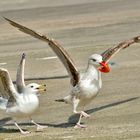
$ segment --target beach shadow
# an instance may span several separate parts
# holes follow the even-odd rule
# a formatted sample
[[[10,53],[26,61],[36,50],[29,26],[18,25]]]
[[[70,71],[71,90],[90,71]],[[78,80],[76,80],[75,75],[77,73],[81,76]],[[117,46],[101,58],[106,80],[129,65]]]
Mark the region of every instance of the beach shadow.
[[[74,114],[72,115],[68,118],[68,122],[61,123],[57,124],[43,123],[38,123],[41,125],[46,125],[50,127],[61,128],[65,128],[74,127],[77,122],[79,118],[79,115],[78,114]],[[91,114],[96,112],[99,111],[112,107],[126,103],[137,99],[140,98],[140,97],[132,97],[134,98],[129,98],[124,100],[118,101],[108,104],[101,106],[91,109],[85,111],[86,113]],[[0,133],[16,133],[20,131],[17,129],[9,129],[8,127],[8,129],[1,127],[0,129]],[[24,126],[35,126],[34,124],[30,123],[18,123],[21,127]],[[8,123],[10,124],[5,124],[5,126],[16,126],[12,123]],[[1,123],[1,119],[0,121]],[[6,118],[5,119],[6,121]],[[8,118],[7,119],[8,121]]]
[[[45,125],[49,127],[57,127],[55,128],[59,127],[64,128],[68,127],[73,126],[73,124],[63,123],[60,124],[62,125],[58,124],[54,124],[46,123],[42,123],[36,122],[41,125]],[[29,126],[33,127],[31,126],[37,127],[35,125],[29,122],[30,123],[18,123],[18,125],[22,127],[23,126],[25,126],[28,127],[26,126],[31,127]],[[15,126],[14,123],[7,123],[9,124],[5,124],[4,126]],[[3,129],[6,130],[6,128]],[[17,128],[17,130],[18,130],[18,129]],[[8,131],[9,131],[9,130],[8,129]]]
[[[6,128],[0,127],[0,133],[18,133],[21,132],[17,129],[10,128]],[[25,129],[22,130],[27,131]]]
[[[140,98],[140,97],[132,97],[134,98],[129,98],[124,100],[118,101],[108,104],[101,106],[91,109],[85,111],[86,113],[91,114],[96,112],[99,111],[112,107],[126,103],[137,99]],[[77,122],[78,122],[79,116],[78,114],[74,114],[69,117],[67,122],[56,124],[45,124],[48,125],[49,127],[64,128],[74,127]]]
[[[91,114],[96,112],[99,111],[112,107],[126,103],[137,99],[140,98],[140,97],[132,97],[134,98],[129,98],[124,100],[118,101],[108,104],[101,106],[91,109],[85,111],[86,113]],[[77,114],[73,114],[73,115],[69,117],[68,122],[69,123],[76,123],[78,121],[79,117],[79,115]]]
[[[0,127],[4,125],[7,125],[5,124],[13,119],[11,117],[8,117],[0,119]]]
[[[15,126],[14,123],[6,123],[13,120],[12,119],[11,117],[6,117],[8,118],[4,118],[0,120],[0,133],[19,133],[20,131],[16,128],[6,128],[3,126]],[[27,129],[23,129],[21,130],[27,131]],[[19,123],[17,124],[22,125],[22,122],[21,124]],[[27,123],[24,124],[27,125]]]
[[[19,129],[15,127],[15,124],[13,123],[9,123],[7,124],[6,124],[0,127],[0,133],[20,133]],[[26,129],[24,129],[21,127],[25,126],[29,128],[30,126],[34,126],[35,128],[37,127],[33,124],[29,122],[30,123],[18,123],[18,124],[22,129],[24,131],[29,131]],[[41,125],[45,125],[49,126],[49,124],[43,123],[37,123]],[[12,127],[11,126],[16,128],[7,128],[3,126],[8,126]]]

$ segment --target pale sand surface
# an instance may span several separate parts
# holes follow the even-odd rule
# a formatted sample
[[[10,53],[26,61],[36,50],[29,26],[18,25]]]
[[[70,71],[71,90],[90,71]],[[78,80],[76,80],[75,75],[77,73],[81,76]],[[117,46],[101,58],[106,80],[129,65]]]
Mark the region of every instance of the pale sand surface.
[[[44,132],[36,133],[33,125],[28,124],[28,119],[19,119],[19,122],[23,123],[22,127],[34,132],[25,136],[21,136],[14,125],[8,125],[0,128],[0,139],[24,139],[28,140],[37,139],[43,140],[50,139],[81,139],[110,140],[120,140],[124,139],[131,140],[140,140],[140,87],[139,89],[140,81],[140,44],[137,44],[121,52],[112,60],[115,64],[111,69],[111,73],[102,75],[103,83],[103,87],[100,93],[86,109],[91,113],[91,117],[88,119],[84,119],[81,121],[89,126],[85,129],[75,130],[72,123],[76,121],[76,117],[73,116],[71,106],[61,103],[57,103],[53,100],[63,97],[68,94],[69,88],[69,78],[60,78],[68,74],[58,58],[42,60],[38,58],[54,57],[55,55],[49,47],[44,43],[20,32],[9,25],[1,16],[5,16],[25,25],[35,30],[58,40],[71,56],[75,62],[79,70],[84,71],[87,65],[87,61],[89,56],[94,53],[100,53],[106,49],[115,45],[122,41],[138,35],[140,35],[140,0],[70,0],[72,1],[64,0],[17,0],[13,1],[9,0],[4,0],[0,2],[0,61],[1,67],[7,68],[9,71],[14,82],[15,79],[16,69],[22,52],[27,53],[25,77],[27,78],[46,77],[46,80],[34,80],[32,82],[46,83],[47,85],[47,93],[40,95],[40,107],[36,114],[32,117],[38,122],[47,124],[49,127]],[[7,116],[1,111],[0,114],[0,118],[2,119]],[[61,77],[56,79],[57,76]],[[32,81],[26,81],[28,83]]]

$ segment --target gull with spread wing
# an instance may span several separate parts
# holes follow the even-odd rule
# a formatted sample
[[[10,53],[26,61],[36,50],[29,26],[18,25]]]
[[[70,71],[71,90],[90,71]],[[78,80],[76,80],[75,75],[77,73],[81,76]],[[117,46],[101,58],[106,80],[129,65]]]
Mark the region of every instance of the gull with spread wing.
[[[31,116],[38,107],[39,105],[39,100],[37,94],[39,91],[42,92],[46,91],[46,85],[40,85],[36,83],[31,83],[27,85],[25,85],[24,78],[25,57],[25,54],[23,53],[20,63],[18,67],[16,81],[16,85],[17,89],[15,88],[13,84],[9,73],[8,70],[4,69],[5,68],[0,68],[0,95],[1,93],[0,100],[0,109],[4,110],[6,113],[12,117],[15,125],[20,131],[23,134],[28,134],[29,132],[30,131],[25,131],[20,128],[16,121],[15,122],[16,117],[29,117],[31,121],[31,123],[35,124],[37,127],[37,131],[40,131],[47,127],[48,126],[43,126],[39,124],[36,123],[31,117]]]
[[[55,101],[64,102],[72,105],[73,109],[73,112],[80,115],[79,119],[76,125],[75,124],[75,128],[83,128],[86,126],[81,124],[81,118],[84,117],[90,117],[88,116],[90,115],[83,111],[77,111],[77,107],[81,105],[81,106],[85,106],[86,104],[90,103],[99,92],[102,86],[101,73],[101,72],[105,73],[109,73],[110,69],[108,65],[109,60],[117,53],[121,50],[126,48],[132,44],[140,41],[140,36],[135,37],[127,41],[123,42],[116,46],[108,49],[101,54],[94,54],[90,56],[88,60],[88,64],[87,68],[84,73],[80,73],[76,67],[74,63],[71,58],[66,51],[59,43],[52,39],[46,36],[36,32],[28,28],[9,19],[5,18],[11,25],[17,28],[21,31],[34,37],[43,41],[47,42],[48,44],[51,48],[56,54],[64,65],[66,69],[69,74],[71,82],[71,89],[69,95],[61,99]]]

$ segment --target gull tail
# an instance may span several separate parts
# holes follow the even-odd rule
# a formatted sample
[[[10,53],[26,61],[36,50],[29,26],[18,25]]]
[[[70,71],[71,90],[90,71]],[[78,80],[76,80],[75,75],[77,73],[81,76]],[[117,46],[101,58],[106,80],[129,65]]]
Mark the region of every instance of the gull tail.
[[[59,102],[65,102],[65,100],[63,99],[57,99],[54,101]]]
[[[0,109],[5,110],[6,110],[6,108],[8,100],[2,97],[0,97]]]
[[[55,101],[60,102],[65,102],[67,104],[71,104],[72,100],[72,97],[73,96],[69,95],[65,97],[64,98],[55,100]]]

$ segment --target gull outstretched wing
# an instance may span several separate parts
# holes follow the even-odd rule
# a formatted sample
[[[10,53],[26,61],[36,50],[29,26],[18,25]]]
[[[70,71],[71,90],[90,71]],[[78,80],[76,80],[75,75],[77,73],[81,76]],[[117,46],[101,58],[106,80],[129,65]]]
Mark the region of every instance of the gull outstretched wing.
[[[11,25],[17,28],[21,31],[34,37],[43,41],[47,42],[48,44],[51,48],[56,54],[59,58],[66,68],[67,72],[68,72],[71,78],[71,83],[74,87],[79,81],[79,73],[76,67],[75,66],[75,65],[71,58],[64,48],[57,42],[55,40],[51,39],[46,36],[36,32],[35,31],[28,28],[22,25],[11,20],[7,18],[5,18]]]
[[[108,63],[111,58],[121,50],[126,48],[135,43],[136,43],[140,42],[140,36],[137,36],[129,40],[122,42],[116,46],[108,49],[101,54],[103,58],[103,61],[107,63]]]
[[[0,68],[0,93],[2,98],[7,99],[8,99],[8,102],[13,104],[14,103],[16,102],[16,99],[18,95],[17,91],[16,91],[11,79],[11,78],[8,71],[6,69],[2,68]]]
[[[23,93],[23,91],[25,87],[24,75],[25,63],[25,53],[23,53],[21,59],[17,70],[16,81],[17,90],[19,93]]]

